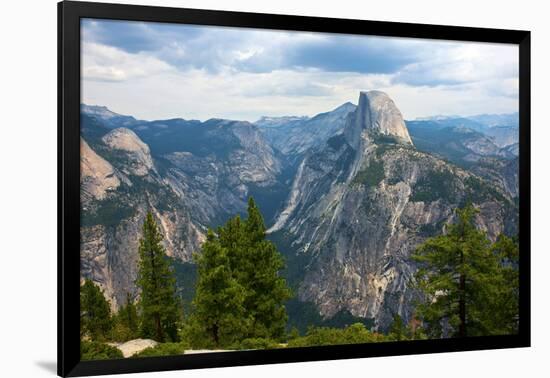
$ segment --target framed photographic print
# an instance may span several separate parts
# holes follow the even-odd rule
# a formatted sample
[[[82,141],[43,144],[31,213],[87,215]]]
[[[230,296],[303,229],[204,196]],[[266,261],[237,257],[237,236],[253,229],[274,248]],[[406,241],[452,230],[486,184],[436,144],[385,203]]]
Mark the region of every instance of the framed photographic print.
[[[75,376],[518,347],[530,346],[530,33],[520,31],[77,2],[58,3],[59,33],[59,192],[58,375]]]

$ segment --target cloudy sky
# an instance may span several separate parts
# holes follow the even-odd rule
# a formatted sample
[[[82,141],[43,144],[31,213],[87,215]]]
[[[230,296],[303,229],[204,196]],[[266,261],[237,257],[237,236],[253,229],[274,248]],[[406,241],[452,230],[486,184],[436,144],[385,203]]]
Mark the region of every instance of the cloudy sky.
[[[311,115],[330,110],[348,101],[356,103],[359,91],[376,89],[387,92],[394,100],[406,119],[436,115],[471,115],[483,113],[509,113],[518,111],[518,49],[516,45],[457,42],[316,33],[269,31],[262,30],[86,19],[82,21],[82,102],[92,105],[104,105],[116,112],[147,120],[174,118],[197,119],[224,118],[254,121],[262,116]]]

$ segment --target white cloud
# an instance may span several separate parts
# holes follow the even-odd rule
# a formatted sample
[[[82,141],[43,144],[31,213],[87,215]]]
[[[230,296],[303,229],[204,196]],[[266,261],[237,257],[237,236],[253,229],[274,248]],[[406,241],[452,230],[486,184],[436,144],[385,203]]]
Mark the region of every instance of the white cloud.
[[[513,96],[514,82],[496,80],[480,83],[431,87],[392,83],[392,75],[367,75],[355,73],[331,73],[315,70],[298,71],[284,70],[267,73],[246,73],[227,70],[215,74],[204,70],[189,70],[184,72],[176,71],[163,72],[137,79],[117,82],[109,81],[85,80],[83,87],[83,102],[105,105],[117,112],[148,120],[179,117],[189,119],[227,118],[253,121],[264,115],[272,116],[293,115],[312,115],[330,110],[348,101],[356,103],[360,90],[378,89],[388,92],[407,119],[438,114],[454,114],[469,115],[483,113],[503,113],[517,110],[517,96]]]
[[[84,42],[82,46],[81,62],[82,78],[86,80],[119,81],[132,79],[174,70],[170,65],[163,61],[144,53],[128,53],[113,47],[96,43]]]
[[[397,73],[394,79],[397,82],[402,82],[414,85],[445,85],[477,82],[498,79],[517,78],[519,66],[518,46],[513,45],[481,43],[440,42],[436,44],[430,43],[422,54],[419,60],[406,66]]]
[[[443,114],[509,113],[518,110],[518,49],[513,45],[377,37],[337,36],[327,34],[265,31],[207,27],[188,27],[184,33],[175,27],[168,31],[140,23],[129,30],[119,23],[112,23],[111,35],[102,31],[102,40],[114,39],[112,46],[98,42],[102,23],[91,22],[83,30],[82,58],[83,102],[107,106],[118,112],[144,119],[157,119],[177,117],[205,120],[212,117],[255,120],[264,115],[312,115],[332,109],[347,101],[356,102],[360,90],[384,90],[394,99],[406,118]],[[369,72],[368,67],[378,67],[377,73]]]

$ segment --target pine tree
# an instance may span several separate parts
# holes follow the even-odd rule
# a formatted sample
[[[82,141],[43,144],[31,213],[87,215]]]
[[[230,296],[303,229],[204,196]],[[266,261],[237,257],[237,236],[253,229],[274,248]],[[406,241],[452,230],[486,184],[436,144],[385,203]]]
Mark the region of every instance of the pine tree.
[[[164,248],[161,242],[163,237],[158,228],[151,213],[148,212],[143,225],[142,234],[139,244],[139,268],[138,277],[136,282],[141,291],[141,296],[139,304],[141,312],[141,335],[161,342],[178,340],[177,325],[180,313],[180,304],[176,294],[176,282],[174,273],[166,257]]]
[[[481,330],[491,334],[513,334],[518,332],[519,312],[519,247],[517,241],[503,235],[501,235],[491,247],[491,251],[497,261],[499,270],[499,274],[493,276],[493,284],[488,287],[487,295],[483,300],[486,306],[486,310],[482,319],[484,327]]]
[[[120,318],[122,323],[126,326],[129,331],[131,335],[136,335],[138,330],[139,325],[139,321],[137,313],[137,308],[129,293],[127,293],[127,298],[125,306],[121,309],[120,313],[121,317]]]
[[[231,344],[243,338],[250,324],[250,318],[247,314],[243,305],[245,298],[245,290],[233,276],[230,266],[227,250],[220,245],[219,238],[209,229],[206,240],[202,246],[201,253],[194,256],[196,262],[198,266],[198,278],[195,297],[193,301],[194,310],[190,322],[192,329],[191,339],[194,345],[210,347],[210,345],[217,347]]]
[[[394,317],[389,330],[389,337],[393,340],[398,341],[405,340],[409,338],[409,333],[410,333],[402,319],[397,313]]]
[[[287,286],[284,278],[280,277],[278,272],[284,267],[284,261],[274,244],[265,238],[266,229],[263,218],[253,199],[249,198],[248,205],[247,218],[243,225],[238,217],[219,230],[221,245],[228,249],[231,267],[238,282],[244,287],[246,295],[244,305],[247,312],[253,320],[247,337],[254,338],[260,337],[274,339],[280,339],[284,337],[287,318],[284,302],[291,296],[290,290]]]
[[[139,321],[136,306],[129,293],[127,293],[126,303],[122,306],[120,308],[118,312],[114,318],[114,322],[112,336],[113,339],[119,341],[127,341],[138,337],[139,325]]]
[[[86,279],[80,290],[81,336],[87,336],[96,341],[102,341],[107,339],[112,326],[112,322],[109,303],[105,298],[102,290],[90,280]]]
[[[259,209],[256,205],[254,200],[251,196],[248,201],[247,218],[245,228],[246,234],[250,242],[253,244],[262,243],[265,239],[265,235],[266,229],[262,215]]]
[[[214,344],[218,346],[248,338],[284,339],[287,316],[284,302],[291,296],[285,280],[277,274],[283,267],[283,258],[272,243],[265,239],[265,225],[261,214],[251,197],[248,207],[248,218],[244,221],[237,215],[217,229],[217,234],[210,230],[202,249],[202,253],[196,256],[199,275],[194,305],[193,327],[207,334]]]
[[[509,333],[514,329],[508,325],[517,320],[517,281],[513,281],[517,273],[517,266],[513,259],[517,253],[511,246],[508,238],[503,236],[493,247],[485,234],[474,226],[474,218],[477,211],[471,204],[462,209],[457,210],[457,219],[455,223],[447,225],[447,233],[430,239],[417,248],[412,257],[421,266],[416,275],[417,285],[425,297],[423,302],[418,305],[417,312],[424,322],[430,337],[452,336],[460,337]]]

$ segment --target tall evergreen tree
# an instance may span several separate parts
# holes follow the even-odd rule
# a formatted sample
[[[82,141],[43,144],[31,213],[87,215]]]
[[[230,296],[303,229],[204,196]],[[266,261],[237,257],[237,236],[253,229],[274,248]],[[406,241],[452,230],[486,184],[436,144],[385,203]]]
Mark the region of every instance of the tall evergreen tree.
[[[425,301],[418,306],[417,313],[425,323],[429,336],[434,337],[451,336],[460,337],[509,333],[512,329],[505,325],[516,320],[517,312],[517,282],[509,278],[517,275],[517,265],[513,261],[514,251],[506,237],[502,236],[496,244],[492,246],[486,235],[475,227],[474,218],[477,211],[471,204],[462,209],[457,210],[457,222],[447,225],[447,233],[430,239],[417,248],[412,257],[421,266],[416,275],[417,284],[425,296]],[[504,303],[510,303],[505,311],[503,307]],[[494,322],[497,317],[502,320]]]
[[[248,206],[248,217],[244,222],[238,215],[217,229],[217,234],[211,231],[202,247],[202,253],[197,258],[199,276],[196,295],[194,300],[195,312],[194,319],[217,345],[246,338],[262,338],[279,339],[284,337],[287,317],[284,301],[291,296],[285,280],[277,274],[283,267],[283,258],[272,243],[265,239],[265,226],[262,215],[251,197]]]
[[[263,217],[259,209],[256,205],[254,200],[251,196],[248,201],[247,216],[245,228],[247,236],[251,244],[256,244],[265,241],[265,235],[266,229]]]
[[[127,293],[126,303],[122,306],[120,308],[114,318],[113,333],[113,339],[119,341],[127,341],[138,337],[139,326],[139,322],[136,305],[135,305],[133,300],[129,293]]]
[[[190,322],[193,332],[191,336],[194,345],[207,347],[211,345],[218,347],[231,344],[243,338],[250,324],[250,318],[244,309],[245,290],[233,276],[230,266],[227,249],[222,247],[217,236],[209,229],[206,240],[202,246],[201,253],[194,256],[196,262],[198,266],[198,278],[193,306],[194,310]]]
[[[274,244],[265,238],[266,227],[260,211],[252,197],[248,200],[247,218],[243,225],[238,217],[230,221],[219,230],[221,245],[227,249],[229,253],[231,268],[237,280],[245,289],[245,299],[244,303],[247,313],[253,318],[248,337],[260,337],[278,339],[284,337],[287,318],[284,302],[291,296],[290,290],[287,286],[286,281],[279,275],[279,271],[284,267],[284,261]]]
[[[131,334],[135,335],[137,333],[139,325],[139,321],[137,313],[137,309],[135,304],[129,293],[127,293],[127,298],[125,306],[120,310],[120,318],[123,324],[127,327]]]
[[[494,284],[489,287],[486,298],[482,298],[486,305],[486,311],[484,311],[483,325],[485,330],[492,334],[512,334],[517,333],[518,329],[519,317],[519,248],[518,242],[501,234],[491,248],[492,252],[499,264],[499,274],[493,277]]]
[[[180,316],[179,301],[176,295],[176,282],[174,273],[166,257],[164,248],[161,242],[163,238],[154,219],[152,214],[148,212],[143,225],[142,234],[139,244],[139,266],[138,277],[136,282],[141,291],[140,305],[141,315],[141,335],[161,342],[178,340],[177,329],[177,323]]]
[[[80,290],[81,337],[87,336],[96,341],[102,341],[107,338],[112,326],[112,321],[111,317],[110,306],[108,302],[105,298],[102,290],[90,280],[86,279]]]

